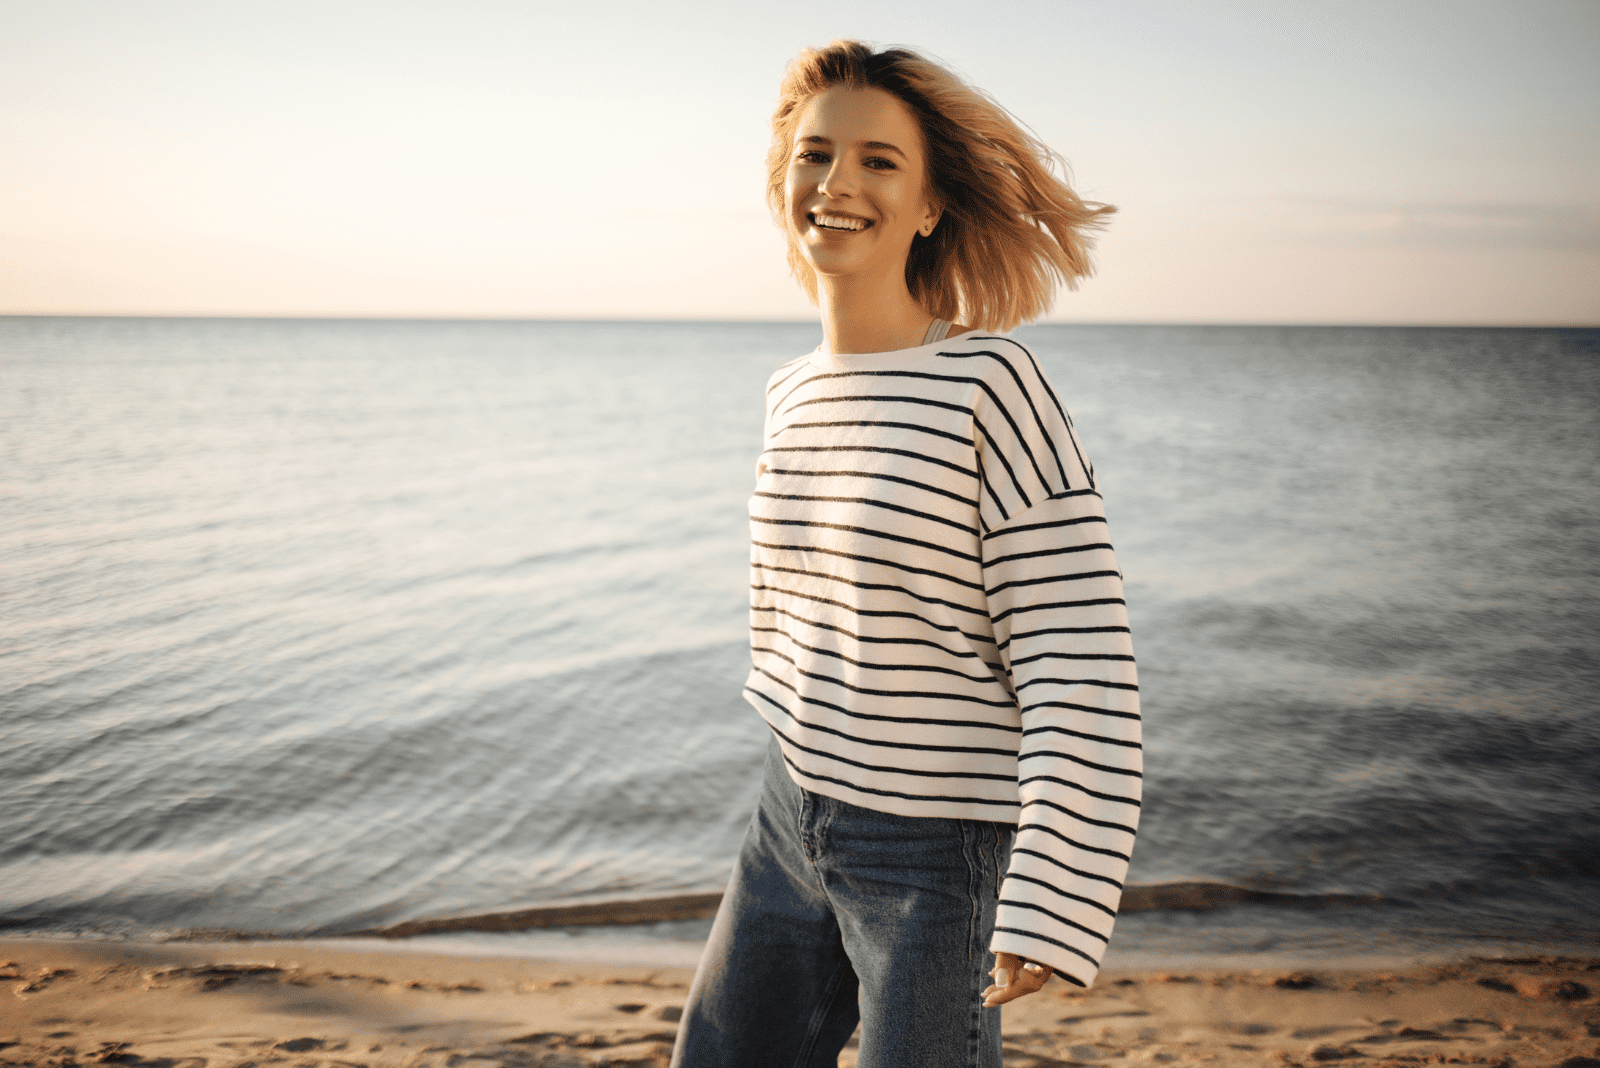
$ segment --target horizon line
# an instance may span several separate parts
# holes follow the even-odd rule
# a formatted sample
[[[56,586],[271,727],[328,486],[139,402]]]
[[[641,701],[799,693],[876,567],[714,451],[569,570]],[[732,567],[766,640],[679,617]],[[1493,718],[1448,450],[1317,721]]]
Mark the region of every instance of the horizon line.
[[[221,312],[179,313],[149,312],[22,312],[0,311],[0,319],[215,320],[253,321],[441,323],[559,323],[654,324],[800,325],[821,326],[818,319],[734,317],[566,316],[517,315],[349,314],[274,312]],[[1037,326],[1232,327],[1446,329],[1600,329],[1600,316],[1592,321],[1417,321],[1252,319],[1248,320],[1146,319],[1046,319],[1020,324],[1018,328]]]

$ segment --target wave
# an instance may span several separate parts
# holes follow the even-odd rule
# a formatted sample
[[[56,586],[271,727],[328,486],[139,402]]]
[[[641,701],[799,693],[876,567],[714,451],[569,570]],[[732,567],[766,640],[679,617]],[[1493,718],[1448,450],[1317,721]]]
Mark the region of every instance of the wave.
[[[427,934],[470,931],[507,931],[576,926],[624,925],[705,919],[715,915],[723,896],[719,891],[536,907],[512,911],[410,920],[381,927],[343,933],[347,937],[403,938]],[[1202,882],[1178,882],[1125,888],[1121,912],[1180,911],[1206,911],[1245,905],[1268,905],[1311,909],[1385,904],[1386,900],[1376,895],[1330,894],[1291,894],[1254,890],[1220,883]]]
[[[1119,912],[1182,911],[1207,911],[1251,904],[1313,909],[1336,907],[1382,905],[1392,902],[1376,894],[1365,895],[1332,893],[1314,894],[1295,894],[1255,890],[1221,883],[1205,882],[1176,882],[1172,883],[1126,887]]]
[[[715,914],[724,895],[720,892],[703,893],[537,907],[513,911],[464,916],[413,920],[351,933],[355,936],[399,938],[447,932],[474,931],[509,931],[557,927],[637,924],[710,918]]]

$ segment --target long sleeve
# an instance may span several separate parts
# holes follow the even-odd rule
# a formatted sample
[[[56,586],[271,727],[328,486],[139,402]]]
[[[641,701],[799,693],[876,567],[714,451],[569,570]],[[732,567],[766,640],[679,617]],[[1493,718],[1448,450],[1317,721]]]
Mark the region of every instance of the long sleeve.
[[[1138,822],[1142,761],[1138,690],[1122,584],[1095,475],[1065,410],[1030,352],[1008,338],[984,355],[999,367],[974,407],[975,449],[984,491],[980,494],[982,581],[1000,665],[1008,678],[1020,718],[1017,771],[1019,813],[1016,844],[1002,891],[992,947],[1049,964],[1069,982],[1091,984],[1111,934]]]
[[[1016,843],[1002,891],[992,948],[1047,963],[1067,980],[1087,986],[1096,974],[1115,919],[1138,820],[1142,768],[1138,688],[1121,582],[1097,491],[1085,488],[1041,501],[984,537],[985,583],[1000,656],[1013,681],[1023,723],[1017,766],[1021,807]]]

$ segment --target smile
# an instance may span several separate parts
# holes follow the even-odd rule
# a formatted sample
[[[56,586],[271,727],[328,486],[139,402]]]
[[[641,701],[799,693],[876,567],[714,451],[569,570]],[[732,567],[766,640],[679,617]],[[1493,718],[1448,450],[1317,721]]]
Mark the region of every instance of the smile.
[[[872,221],[858,217],[821,212],[815,212],[808,215],[809,220],[816,226],[822,229],[846,231],[858,231],[867,229],[872,225]]]

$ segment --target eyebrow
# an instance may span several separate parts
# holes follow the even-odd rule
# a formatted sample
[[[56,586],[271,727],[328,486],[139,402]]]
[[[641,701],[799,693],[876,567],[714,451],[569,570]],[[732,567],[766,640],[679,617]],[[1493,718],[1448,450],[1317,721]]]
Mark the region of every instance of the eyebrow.
[[[891,151],[902,156],[902,158],[908,158],[905,152],[892,143],[879,141],[867,141],[859,143],[865,148],[870,149]],[[834,142],[829,138],[819,135],[810,135],[798,139],[803,143],[823,144],[831,146]]]

